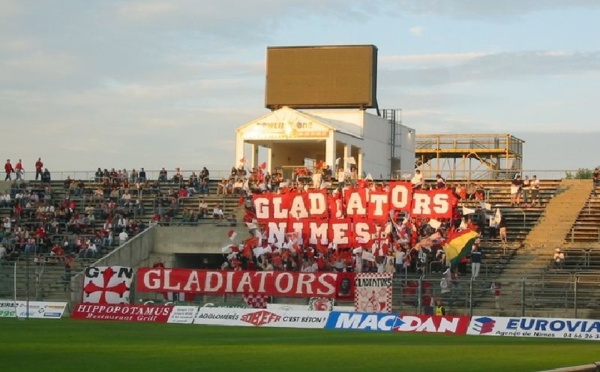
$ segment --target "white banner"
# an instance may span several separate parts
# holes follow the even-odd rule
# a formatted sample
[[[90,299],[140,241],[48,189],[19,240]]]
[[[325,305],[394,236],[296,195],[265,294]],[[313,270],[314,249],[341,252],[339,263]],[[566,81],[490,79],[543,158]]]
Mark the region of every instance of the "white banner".
[[[194,320],[194,324],[215,325],[242,326],[280,327],[289,328],[324,328],[330,312],[318,311],[296,311],[292,310],[288,311],[257,309],[219,308],[208,308],[204,307],[200,308]]]
[[[130,292],[133,276],[133,269],[129,267],[115,266],[102,266],[94,267],[90,266],[85,269],[85,273],[83,291],[83,303],[106,304],[129,304],[130,300]]]
[[[600,341],[600,320],[576,319],[551,318],[505,317],[477,317],[472,317],[467,333],[471,335],[525,337],[558,338],[592,340]]]
[[[310,310],[308,305],[286,304],[271,304],[267,304],[267,309],[271,311],[305,311]],[[333,311],[339,311],[354,312],[355,310],[354,306],[343,306],[333,305]]]
[[[16,317],[16,303],[13,301],[0,300],[0,318],[5,317]]]
[[[274,304],[268,303],[267,306],[267,310],[274,311],[274,312],[281,311],[286,311],[284,312],[293,311],[307,311],[309,306],[305,304],[301,305],[295,304],[284,304],[278,303]]]
[[[25,301],[18,301],[0,300],[0,317],[40,318],[47,319],[60,319],[63,315],[67,305],[67,302],[49,302],[31,301],[28,303]]]
[[[355,312],[378,313],[391,313],[392,309],[392,273],[359,273],[355,279]]]
[[[166,323],[188,324],[192,324],[196,315],[198,311],[198,306],[174,306],[173,310],[168,319]]]

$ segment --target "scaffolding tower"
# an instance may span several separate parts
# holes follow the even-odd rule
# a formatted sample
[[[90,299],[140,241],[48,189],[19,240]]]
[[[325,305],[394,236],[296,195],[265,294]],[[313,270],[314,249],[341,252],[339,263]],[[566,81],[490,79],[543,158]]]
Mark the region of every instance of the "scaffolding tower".
[[[415,167],[420,169],[425,178],[433,179],[438,173],[447,179],[512,179],[516,174],[521,173],[523,161],[523,147],[524,141],[509,134],[416,134]]]

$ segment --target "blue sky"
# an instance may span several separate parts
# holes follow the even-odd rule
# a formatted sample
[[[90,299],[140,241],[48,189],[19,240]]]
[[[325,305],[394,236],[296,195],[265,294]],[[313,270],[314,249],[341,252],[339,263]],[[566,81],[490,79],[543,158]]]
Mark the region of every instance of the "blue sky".
[[[2,121],[3,146],[0,151],[8,159],[22,158],[28,171],[40,155],[51,170],[85,170],[99,167],[140,168],[229,169],[234,163],[235,128],[269,112],[264,107],[265,64],[267,46],[370,44],[378,46],[378,106],[403,110],[403,123],[421,133],[509,133],[525,140],[525,169],[561,169],[592,168],[600,164],[598,105],[600,101],[600,1],[592,0],[369,0],[248,0],[38,1],[0,0],[0,117]]]

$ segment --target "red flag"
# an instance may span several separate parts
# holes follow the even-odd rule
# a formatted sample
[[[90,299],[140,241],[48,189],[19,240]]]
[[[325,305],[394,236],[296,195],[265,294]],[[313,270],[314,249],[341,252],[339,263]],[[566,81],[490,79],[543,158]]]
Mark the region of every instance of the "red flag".
[[[254,222],[252,221],[256,218],[256,214],[254,210],[247,208],[245,208],[245,214],[243,220],[245,222]]]
[[[321,244],[319,239],[317,239],[317,242],[316,247],[317,251],[324,255],[326,255],[328,252],[328,247],[325,246]]]
[[[338,257],[343,260],[348,264],[351,264],[353,260],[353,258],[352,254],[350,250],[339,251],[339,255]]]
[[[231,230],[228,232],[228,236],[230,240],[234,240],[237,235],[237,232],[233,230]]]
[[[247,257],[250,258],[252,257],[252,249],[256,247],[258,245],[258,241],[259,241],[258,237],[253,237],[248,239],[244,242],[244,246],[242,254]]]
[[[389,245],[385,242],[381,241],[377,241],[376,243],[375,241],[371,249],[371,250],[374,256],[379,257],[387,256],[389,251]]]
[[[277,254],[273,254],[272,259],[273,265],[276,266],[281,267],[282,265],[282,261],[281,256],[280,256]]]

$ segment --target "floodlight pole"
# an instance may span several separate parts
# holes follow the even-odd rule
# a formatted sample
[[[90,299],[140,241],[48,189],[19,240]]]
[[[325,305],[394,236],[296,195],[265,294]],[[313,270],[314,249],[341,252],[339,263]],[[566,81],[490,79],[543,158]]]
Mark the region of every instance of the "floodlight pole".
[[[14,263],[13,270],[13,293],[15,310],[15,314],[18,318],[17,311],[17,262],[19,261],[15,261]]]
[[[473,315],[473,287],[474,277],[471,277],[469,283],[469,316],[472,317]]]
[[[30,289],[29,274],[29,253],[27,249],[26,254],[26,315],[25,319],[29,319],[29,293]]]

